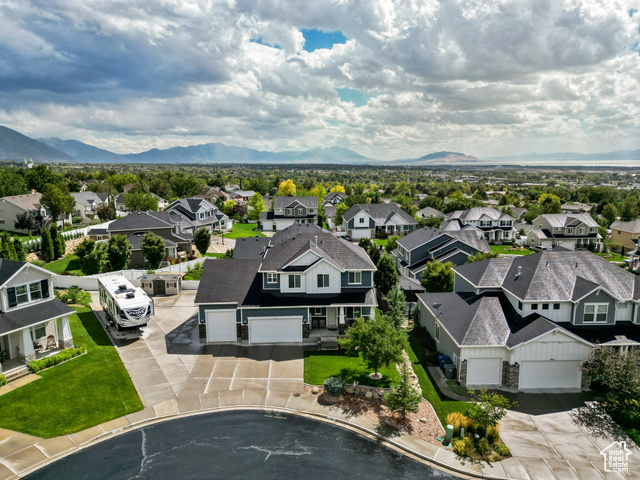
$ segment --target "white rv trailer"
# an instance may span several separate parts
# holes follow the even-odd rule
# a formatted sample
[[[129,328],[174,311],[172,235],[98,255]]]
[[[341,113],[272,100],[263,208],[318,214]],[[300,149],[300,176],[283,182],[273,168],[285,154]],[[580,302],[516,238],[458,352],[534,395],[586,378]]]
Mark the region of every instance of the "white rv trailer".
[[[117,275],[115,276],[98,277],[100,302],[108,319],[114,322],[118,329],[140,328],[146,325],[154,313],[154,305],[153,301],[142,288],[134,287],[124,276]]]

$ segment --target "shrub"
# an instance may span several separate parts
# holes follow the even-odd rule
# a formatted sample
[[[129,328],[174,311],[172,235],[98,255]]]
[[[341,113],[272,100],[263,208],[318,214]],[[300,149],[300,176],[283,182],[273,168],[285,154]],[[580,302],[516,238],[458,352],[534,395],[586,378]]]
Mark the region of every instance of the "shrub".
[[[40,267],[44,267],[42,266],[46,265],[46,261],[44,260],[38,259],[31,262],[30,263],[34,265]]]
[[[505,445],[501,443],[497,443],[493,445],[493,450],[499,455],[504,457],[510,455],[510,449]]]
[[[64,291],[60,291],[56,293],[56,297],[65,304],[69,304],[69,303],[82,305],[87,307],[90,306],[91,300],[91,294],[82,290],[78,286],[73,286],[65,292]]]
[[[331,395],[339,395],[343,393],[345,388],[345,382],[341,379],[337,377],[333,376],[324,381],[324,388],[327,393]]]
[[[448,425],[452,425],[454,429],[454,434],[458,435],[461,427],[466,429],[467,431],[471,423],[469,419],[461,412],[452,412],[447,415],[446,421]]]
[[[499,438],[499,427],[495,426],[497,427],[489,427],[487,430],[486,437],[489,443],[490,444],[494,444]]]
[[[458,455],[462,457],[468,457],[471,451],[472,443],[469,438],[466,437],[461,439],[454,439],[452,443],[453,451]]]
[[[72,222],[73,224],[77,224],[82,223],[82,217],[78,217],[74,216],[72,218]]]
[[[483,457],[487,455],[488,454],[490,450],[489,443],[486,438],[480,438],[476,443],[475,447],[478,454]]]
[[[7,384],[7,380],[5,376],[6,375],[0,374],[0,386],[6,385]]]
[[[27,366],[32,373],[37,373],[45,369],[49,368],[82,354],[86,352],[86,347],[79,347],[77,348],[71,348],[64,350],[58,354],[29,362]]]

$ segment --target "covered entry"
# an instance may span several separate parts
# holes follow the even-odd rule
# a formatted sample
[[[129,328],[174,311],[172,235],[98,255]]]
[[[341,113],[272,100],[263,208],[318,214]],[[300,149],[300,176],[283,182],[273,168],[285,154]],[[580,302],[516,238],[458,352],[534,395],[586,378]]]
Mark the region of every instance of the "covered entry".
[[[303,339],[302,334],[302,316],[273,316],[271,317],[251,317],[248,319],[249,325],[249,344],[255,344],[278,343],[302,343]]]

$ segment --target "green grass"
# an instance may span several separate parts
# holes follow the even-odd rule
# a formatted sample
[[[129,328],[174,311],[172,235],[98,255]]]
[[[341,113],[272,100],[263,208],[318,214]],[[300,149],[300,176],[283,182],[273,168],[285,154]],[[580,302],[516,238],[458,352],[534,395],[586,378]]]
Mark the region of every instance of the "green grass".
[[[622,427],[625,431],[634,442],[639,446],[640,446],[640,429],[636,429],[628,427]]]
[[[75,345],[87,347],[86,354],[42,372],[40,379],[17,389],[0,397],[0,427],[46,438],[74,433],[119,417],[141,410],[143,406],[127,372],[112,344],[90,308],[76,308],[77,313],[69,317]]]
[[[594,252],[595,254],[604,258],[609,261],[617,263],[622,263],[624,262],[626,257],[616,253],[610,252],[606,254],[605,254],[601,252]]]
[[[81,269],[80,258],[73,254],[69,254],[63,258],[49,263],[44,266],[44,268],[50,271],[59,275],[66,271],[71,275],[82,276],[83,274]]]
[[[513,248],[509,245],[491,245],[491,251],[499,254],[516,255],[528,255],[534,252],[533,251],[525,248],[524,250],[508,250],[509,248]]]
[[[206,256],[209,257],[216,258],[220,258],[224,256],[226,254],[222,253],[206,253]]]
[[[384,376],[379,380],[375,381],[369,378],[369,374],[374,371],[369,369],[361,357],[351,357],[345,356],[343,351],[309,351],[304,353],[304,381],[309,384],[316,385],[322,385],[327,378],[331,376],[336,376],[348,383],[353,383],[357,381],[360,385],[380,387],[388,387],[398,382],[400,377],[395,364],[379,369],[379,372]]]
[[[450,389],[455,393],[462,396],[468,396],[468,389],[460,385],[459,384],[456,380],[446,380],[446,382]]]
[[[373,241],[376,245],[381,246],[385,246],[388,240],[388,239],[384,238],[386,239],[373,239]]]
[[[14,239],[18,239],[24,242],[25,241],[31,240],[39,238],[39,236],[34,234],[32,234],[31,239],[28,234],[24,234],[8,231],[9,235]]]
[[[250,224],[234,223],[231,232],[223,234],[224,238],[232,239],[258,236],[259,237],[265,237],[265,235],[260,231],[253,229],[257,228],[257,224]]]
[[[427,362],[424,350],[419,340],[416,336],[410,334],[409,339],[410,341],[406,348],[407,355],[408,354],[422,390],[423,397],[430,402],[443,425],[446,425],[446,418],[449,413],[460,411],[463,412],[469,408],[469,403],[450,399],[442,394],[435,383],[431,378],[426,368]]]

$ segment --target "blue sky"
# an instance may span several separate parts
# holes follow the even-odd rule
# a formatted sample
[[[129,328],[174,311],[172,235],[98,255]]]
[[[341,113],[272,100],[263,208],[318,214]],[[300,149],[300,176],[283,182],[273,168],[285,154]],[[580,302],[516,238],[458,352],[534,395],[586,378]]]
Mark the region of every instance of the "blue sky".
[[[119,153],[213,142],[273,151],[335,146],[349,148],[373,159],[415,158],[435,151],[450,150],[481,157],[540,152],[576,151],[586,153],[640,148],[640,19],[636,0],[536,0],[503,0],[499,2],[439,0],[401,2],[390,0],[303,0],[190,1],[154,0],[115,3],[98,0],[57,0],[48,3],[4,0],[0,13],[0,124],[35,138],[54,137],[77,140]]]

